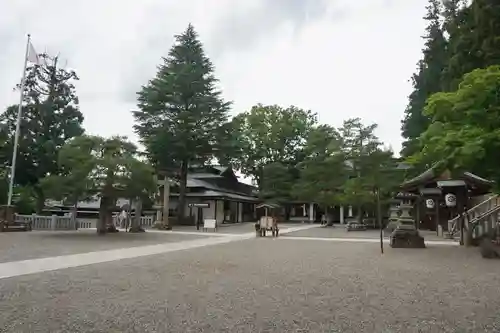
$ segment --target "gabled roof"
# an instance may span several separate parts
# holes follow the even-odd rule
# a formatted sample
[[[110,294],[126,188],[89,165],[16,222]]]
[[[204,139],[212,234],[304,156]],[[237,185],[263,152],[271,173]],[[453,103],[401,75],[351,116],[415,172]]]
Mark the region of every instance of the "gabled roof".
[[[229,196],[227,195],[237,196],[250,200],[257,197],[256,188],[253,186],[239,182],[231,167],[215,166],[209,166],[201,167],[195,166],[188,172],[187,181],[187,187],[203,189],[204,193],[200,191],[192,194],[194,196]],[[171,184],[179,185],[178,181],[171,180]],[[159,180],[158,185],[163,185],[163,180]],[[203,194],[207,191],[207,195]]]
[[[448,169],[440,172],[438,164],[435,165],[419,175],[402,183],[400,187],[407,190],[415,189],[419,187],[422,187],[430,183],[435,182],[438,187],[440,182],[442,186],[452,185],[453,184],[448,182],[452,180],[457,184],[465,184],[477,188],[481,188],[481,192],[488,192],[494,184],[494,182],[483,178],[469,172],[461,172],[452,177]]]
[[[261,204],[256,206],[257,209],[264,208],[269,208],[271,209],[280,208],[281,206],[275,203],[263,203]]]

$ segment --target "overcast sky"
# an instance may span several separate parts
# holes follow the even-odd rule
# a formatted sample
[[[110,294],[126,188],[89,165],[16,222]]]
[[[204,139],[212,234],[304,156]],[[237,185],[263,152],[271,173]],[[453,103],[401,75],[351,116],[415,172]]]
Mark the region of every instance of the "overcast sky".
[[[216,76],[220,79],[225,98],[234,101],[233,113],[245,112],[255,103],[293,105],[318,112],[320,122],[338,126],[348,117],[360,117],[367,123],[379,123],[378,136],[398,153],[401,145],[400,123],[411,88],[410,78],[421,55],[425,0],[93,0],[0,0],[0,46],[0,109],[17,102],[18,95],[11,88],[20,80],[26,34],[31,32],[34,45],[38,52],[58,53],[80,77],[77,87],[87,132],[106,136],[114,134],[127,135],[136,142],[132,129],[133,121],[130,111],[135,108],[135,94],[155,73],[161,57],[166,55],[173,42],[174,34],[181,33],[191,21],[199,34],[208,55],[216,66]]]

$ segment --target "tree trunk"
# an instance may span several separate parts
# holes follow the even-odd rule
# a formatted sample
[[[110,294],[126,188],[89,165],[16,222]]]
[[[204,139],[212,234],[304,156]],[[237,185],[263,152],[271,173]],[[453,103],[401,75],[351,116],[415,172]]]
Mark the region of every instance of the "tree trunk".
[[[284,221],[286,222],[290,221],[291,210],[291,206],[289,204],[285,204],[284,207],[285,212]]]
[[[170,187],[170,183],[167,177],[165,176],[164,180],[163,199],[163,205],[162,210],[163,208],[162,219],[163,225],[165,230],[171,230],[170,222],[169,217],[169,207]]]
[[[143,232],[145,231],[141,226],[140,220],[142,215],[142,201],[140,198],[134,203],[136,203],[135,214],[134,218],[132,220],[131,226],[129,232]]]
[[[357,219],[358,223],[362,223],[363,212],[363,208],[362,205],[358,205],[357,208]]]
[[[35,193],[36,205],[35,209],[37,214],[41,214],[44,208],[45,204],[45,197],[42,189],[36,186],[35,185],[34,191]]]
[[[97,233],[100,234],[105,234],[106,232],[106,225],[109,202],[108,204],[108,199],[106,196],[102,196],[104,197],[101,197],[99,211],[99,216],[96,227],[97,229]]]
[[[169,213],[169,208],[170,186],[170,182],[167,176],[165,174],[163,184],[163,198],[161,219],[156,221],[153,227],[154,228],[161,230],[171,230],[172,228],[170,224]]]
[[[333,222],[332,217],[330,213],[329,207],[331,206],[327,205],[326,205],[324,209],[325,213],[325,220],[326,226],[333,226]]]
[[[71,208],[70,215],[71,213],[72,224],[75,230],[79,229],[78,228],[77,216],[78,200],[79,199],[74,199],[74,202]]]
[[[183,161],[181,165],[180,175],[179,194],[178,216],[178,220],[181,224],[185,222],[186,214],[186,195],[187,181],[188,165],[188,161]]]

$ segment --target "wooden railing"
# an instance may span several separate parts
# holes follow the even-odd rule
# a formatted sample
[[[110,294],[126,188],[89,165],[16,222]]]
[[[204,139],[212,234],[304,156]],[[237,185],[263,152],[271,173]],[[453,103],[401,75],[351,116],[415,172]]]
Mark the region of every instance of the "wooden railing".
[[[500,197],[497,195],[492,195],[492,196],[466,211],[465,214],[466,221],[472,222],[477,220],[483,215],[487,214],[494,208],[500,205]],[[448,221],[448,231],[449,237],[453,237],[459,230],[459,221],[463,217],[459,215]]]
[[[19,222],[31,222],[32,228],[34,230],[66,230],[87,229],[96,228],[97,219],[79,219],[75,220],[68,216],[58,216],[54,215],[50,216],[34,215],[25,215],[15,214],[15,220]],[[143,216],[139,219],[142,227],[146,228],[152,227],[155,221],[154,216]],[[118,227],[116,217],[114,217],[113,221]]]
[[[492,236],[495,232],[498,226],[500,210],[500,204],[492,208],[487,212],[481,215],[470,221],[467,226],[467,230],[470,230],[472,239],[479,239],[484,236],[488,235]]]
[[[54,215],[50,216],[32,215],[23,215],[15,214],[15,220],[21,222],[30,222],[33,230],[76,230],[76,221],[70,217],[64,216],[58,216]]]

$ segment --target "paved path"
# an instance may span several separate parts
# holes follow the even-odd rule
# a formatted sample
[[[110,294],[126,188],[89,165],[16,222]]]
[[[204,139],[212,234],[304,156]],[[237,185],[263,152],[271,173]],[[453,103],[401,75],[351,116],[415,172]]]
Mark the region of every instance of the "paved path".
[[[17,261],[0,263],[0,279],[23,275],[68,268],[113,261],[140,257],[183,250],[197,248],[211,245],[215,245],[255,238],[255,232],[250,233],[232,234],[205,233],[208,235],[215,235],[219,237],[209,237],[200,239],[171,243],[132,247],[101,251],[82,253],[60,256]],[[285,234],[317,227],[313,225],[306,225],[304,226],[290,227],[280,230],[281,234]],[[199,235],[201,234],[198,232],[155,231],[155,233],[190,235],[194,234]]]

